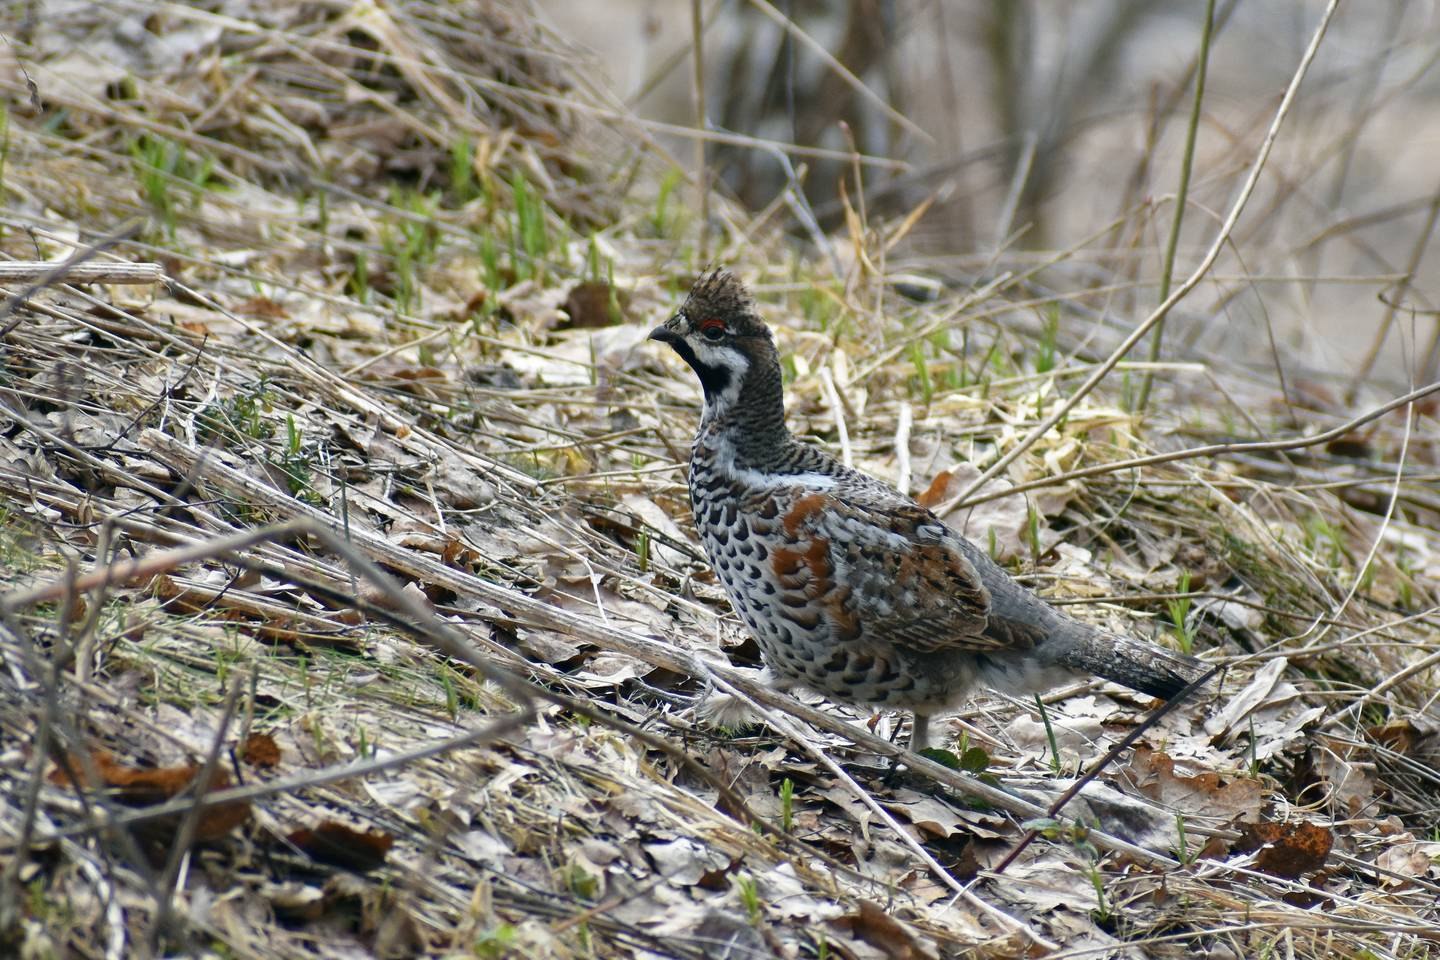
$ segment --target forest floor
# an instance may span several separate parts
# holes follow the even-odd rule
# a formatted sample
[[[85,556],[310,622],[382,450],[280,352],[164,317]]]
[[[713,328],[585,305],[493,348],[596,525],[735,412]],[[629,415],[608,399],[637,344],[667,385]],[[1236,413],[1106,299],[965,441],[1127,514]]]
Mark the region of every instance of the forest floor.
[[[584,84],[573,51],[507,4],[416,2],[403,7],[249,4],[245,15],[104,5],[6,47],[0,221],[6,258],[69,265],[9,291],[0,324],[0,953],[17,956],[405,957],[1429,957],[1440,922],[1440,741],[1432,702],[1440,659],[1440,426],[1433,384],[1405,401],[1346,410],[1322,384],[1283,404],[1263,380],[1224,362],[1120,363],[1090,392],[1076,393],[1130,330],[1037,286],[1023,269],[922,288],[895,251],[913,220],[872,224],[855,210],[822,256],[715,196],[701,225],[693,187],[641,124]],[[683,466],[700,407],[692,374],[646,338],[709,263],[726,263],[753,286],[782,346],[792,429],[927,502],[1034,588],[1081,618],[1184,648],[1225,669],[1218,682],[1163,717],[1063,809],[1051,804],[1157,706],[1147,698],[1095,681],[1028,703],[984,694],[944,725],[948,752],[904,761],[902,718],[772,693],[753,679],[758,657],[705,562],[689,519]],[[741,731],[706,728],[692,703],[712,685],[753,697],[766,722]],[[115,262],[159,263],[164,281],[126,284]],[[1151,372],[1157,389],[1140,411],[1135,388]],[[1028,828],[1040,836],[1000,871]],[[1072,399],[1053,430],[1031,432]]]

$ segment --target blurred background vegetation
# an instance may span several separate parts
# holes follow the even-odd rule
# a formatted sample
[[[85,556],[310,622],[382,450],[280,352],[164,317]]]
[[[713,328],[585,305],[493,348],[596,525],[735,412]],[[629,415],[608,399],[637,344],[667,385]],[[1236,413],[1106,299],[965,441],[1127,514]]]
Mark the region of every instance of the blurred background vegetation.
[[[0,956],[637,957],[830,956],[1039,956],[1042,935],[1088,956],[1430,956],[1440,859],[1440,440],[1432,235],[1437,212],[1434,7],[1392,2],[1346,5],[1321,43],[1234,233],[1216,242],[1327,8],[1310,0],[1173,3],[723,0],[343,0],[27,0],[0,6],[0,259],[152,269],[143,283],[40,272],[0,312],[0,756]],[[695,540],[683,468],[700,401],[692,372],[645,339],[708,262],[732,266],[755,290],[786,360],[788,419],[797,433],[928,502],[1030,584],[1082,616],[1225,663],[1225,681],[1169,716],[1120,784],[1166,807],[1094,807],[1102,828],[1048,831],[1005,878],[987,875],[1045,806],[981,808],[944,792],[997,778],[1039,800],[1126,735],[1150,705],[1102,689],[1039,703],[981,697],[956,732],[965,776],[933,768],[934,784],[891,776],[895,718],[792,704],[739,670],[759,660]],[[706,729],[687,707],[712,676],[815,725],[816,735]],[[189,834],[154,805],[192,792],[201,759],[246,786],[238,815]],[[1273,873],[1230,828],[1241,814],[1305,828],[1336,848]],[[1221,252],[1166,322],[1160,365],[1134,332],[1213,246]],[[456,652],[433,627],[392,616],[427,602],[475,646]],[[369,841],[342,859],[312,845],[339,818]],[[1100,857],[1142,823],[1143,859]],[[345,531],[345,542],[293,535],[297,518]],[[406,581],[405,590],[369,578],[355,551]],[[96,778],[53,777],[47,759],[95,767]],[[106,807],[156,831],[111,832]],[[526,687],[492,684],[490,665],[514,670]]]
[[[807,0],[617,0],[605,3],[542,0],[557,29],[587,47],[620,97],[645,117],[694,128],[692,48],[696,8],[701,22],[706,127],[715,134],[758,138],[767,144],[713,143],[708,161],[715,180],[752,210],[762,210],[793,189],[807,201],[823,230],[842,222],[841,185],[854,201],[858,168],[869,215],[900,216],[930,198],[936,202],[899,249],[952,284],[1028,265],[1067,250],[1066,262],[1040,278],[1062,288],[1103,285],[1109,293],[1090,302],[1106,315],[1124,317],[1155,306],[1185,145],[1208,4],[1192,0],[864,0],[848,4]],[[1430,243],[1440,197],[1440,170],[1435,163],[1440,22],[1433,5],[1379,0],[1341,7],[1308,76],[1256,196],[1212,275],[1171,322],[1171,357],[1225,357],[1278,370],[1289,401],[1307,380],[1336,380],[1342,394],[1433,380],[1440,369],[1433,276],[1439,255]],[[1194,266],[1254,159],[1256,149],[1326,4],[1313,0],[1213,3],[1213,39],[1196,137],[1194,175],[1173,268],[1182,277]],[[677,160],[694,166],[689,138],[671,136]]]

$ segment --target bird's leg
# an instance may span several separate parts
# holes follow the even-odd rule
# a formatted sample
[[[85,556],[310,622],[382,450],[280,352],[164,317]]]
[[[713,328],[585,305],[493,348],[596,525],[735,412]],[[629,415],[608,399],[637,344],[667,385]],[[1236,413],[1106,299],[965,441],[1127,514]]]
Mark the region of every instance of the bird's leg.
[[[912,733],[910,748],[914,753],[930,747],[929,736],[929,728],[930,716],[917,711],[914,715],[912,725]]]

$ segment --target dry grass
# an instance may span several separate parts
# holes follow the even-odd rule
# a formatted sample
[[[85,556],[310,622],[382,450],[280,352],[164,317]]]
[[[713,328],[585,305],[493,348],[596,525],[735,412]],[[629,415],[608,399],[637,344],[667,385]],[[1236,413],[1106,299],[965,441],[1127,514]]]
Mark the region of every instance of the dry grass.
[[[52,283],[4,306],[0,376],[0,688],[0,950],[31,956],[907,956],[1425,956],[1436,923],[1435,734],[1440,450],[1433,394],[1375,416],[1278,407],[1254,375],[1204,363],[1119,366],[1028,448],[1021,443],[1130,332],[1086,314],[1085,298],[1046,296],[1025,272],[914,301],[882,278],[908,269],[884,259],[904,223],[867,224],[857,211],[835,245],[843,280],[716,197],[710,254],[753,281],[791,359],[791,425],[941,503],[1009,454],[1002,480],[943,510],[1044,593],[1116,628],[1158,634],[1230,666],[1221,686],[1146,731],[1143,750],[1049,822],[1043,808],[1151,706],[1116,688],[1085,684],[1035,704],[981,697],[954,728],[963,774],[917,758],[892,776],[894,718],[775,696],[726,663],[755,660],[700,553],[686,514],[682,464],[697,411],[690,375],[642,340],[700,266],[697,224],[662,151],[583,84],[573,51],[506,4],[265,8],[241,21],[169,6],[148,21],[126,6],[22,37],[7,51],[3,250],[16,259],[158,260],[171,278],[159,287]],[[687,705],[707,682],[757,699],[771,723],[739,733],[697,727]],[[1311,824],[1334,848],[1315,863],[1292,835],[1249,851],[1238,832],[1253,821]],[[86,72],[56,52],[84,33],[126,70]],[[1158,371],[1159,413],[1131,415],[1124,400],[1145,370]],[[1028,819],[1045,838],[995,876]],[[222,792],[200,809],[188,784],[197,777]],[[339,823],[328,846],[305,835]]]

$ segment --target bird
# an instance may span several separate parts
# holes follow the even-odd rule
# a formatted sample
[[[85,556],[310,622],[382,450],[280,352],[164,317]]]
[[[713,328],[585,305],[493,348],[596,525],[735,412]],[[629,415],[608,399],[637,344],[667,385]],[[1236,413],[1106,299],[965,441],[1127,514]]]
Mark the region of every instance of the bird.
[[[688,485],[694,523],[708,559],[735,611],[757,643],[770,679],[782,688],[807,687],[836,702],[912,711],[911,750],[929,748],[932,717],[957,709],[980,687],[1013,694],[1037,693],[1079,678],[1100,677],[1168,702],[1208,669],[1202,661],[1149,642],[1111,633],[1067,616],[1014,579],[981,550],[907,495],[791,434],[786,423],[781,362],[773,335],[743,283],[724,267],[701,274],[676,312],[647,336],[673,349],[698,377],[704,404],[689,461]]]

